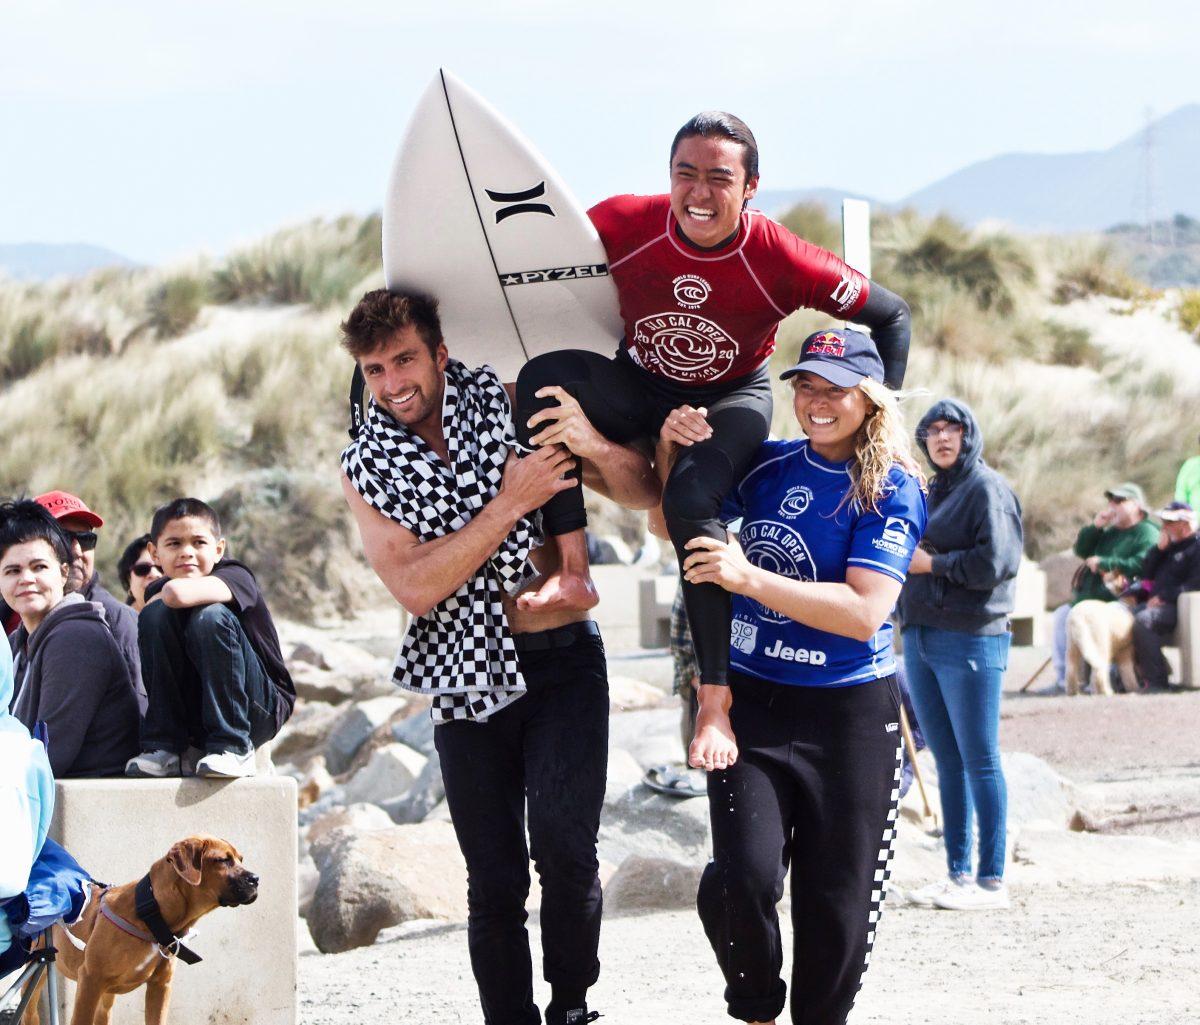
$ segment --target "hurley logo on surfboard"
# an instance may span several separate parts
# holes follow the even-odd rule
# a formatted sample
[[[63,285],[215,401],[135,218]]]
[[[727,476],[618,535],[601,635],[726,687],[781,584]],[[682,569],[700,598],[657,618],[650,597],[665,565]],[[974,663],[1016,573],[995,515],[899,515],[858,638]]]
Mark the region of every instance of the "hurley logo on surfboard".
[[[512,204],[500,208],[494,214],[497,225],[512,216],[528,213],[555,216],[553,209],[547,203],[535,203],[530,201],[543,197],[545,193],[545,182],[542,181],[532,188],[517,192],[500,192],[485,188],[486,195],[496,204]]]

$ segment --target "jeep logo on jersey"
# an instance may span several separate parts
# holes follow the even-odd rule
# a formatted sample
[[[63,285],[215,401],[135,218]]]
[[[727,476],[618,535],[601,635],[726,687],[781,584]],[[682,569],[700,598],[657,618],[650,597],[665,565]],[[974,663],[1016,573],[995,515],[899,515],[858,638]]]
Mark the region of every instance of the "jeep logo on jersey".
[[[704,318],[690,315],[666,313],[643,318],[636,323],[628,353],[638,365],[649,371],[669,379],[689,383],[699,383],[718,379],[730,369],[737,354],[737,345],[717,324]]]
[[[746,558],[752,564],[790,579],[812,581],[818,578],[815,565],[802,535],[792,527],[766,519],[744,525],[738,537]],[[760,619],[776,624],[788,622],[790,617],[752,600]]]
[[[811,338],[804,349],[804,355],[826,355],[838,358],[845,357],[845,339],[839,332],[825,332]]]
[[[790,519],[798,517],[806,511],[813,497],[811,489],[807,486],[793,486],[787,493],[780,507],[779,512],[782,517]]]
[[[687,274],[675,278],[672,283],[673,287],[674,297],[681,307],[691,310],[698,309],[711,294],[711,285],[704,279],[696,275]]]
[[[500,192],[485,188],[486,195],[495,203],[512,205],[503,205],[495,213],[495,220],[498,224],[510,217],[525,213],[534,213],[555,216],[553,209],[545,203],[535,203],[530,201],[543,197],[546,192],[544,181],[529,189],[517,192]]]

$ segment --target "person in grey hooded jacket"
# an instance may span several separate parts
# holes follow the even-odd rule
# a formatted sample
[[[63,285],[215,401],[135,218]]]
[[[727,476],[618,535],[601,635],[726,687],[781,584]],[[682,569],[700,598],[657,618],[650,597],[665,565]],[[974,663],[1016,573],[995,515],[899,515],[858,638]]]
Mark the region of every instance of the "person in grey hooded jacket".
[[[1022,507],[1007,482],[982,460],[983,438],[971,409],[955,399],[942,399],[930,408],[917,427],[917,442],[936,472],[930,481],[927,528],[898,601],[908,682],[918,719],[937,762],[949,878],[908,894],[912,902],[953,909],[1000,908],[1009,906],[1004,881],[1006,794],[998,744],[999,704],[1010,639],[1008,616],[1013,609],[1016,578],[1023,550]],[[972,809],[978,819],[979,849],[976,885],[971,885]]]
[[[9,639],[16,667],[15,696],[10,705],[13,716],[31,731],[44,722],[48,735],[47,748],[55,778],[123,775],[126,761],[138,752],[138,712],[136,696],[124,658],[105,620],[103,608],[77,593],[64,593],[72,557],[70,543],[50,514],[32,501],[18,501],[0,506],[0,594],[21,617],[21,624]]]

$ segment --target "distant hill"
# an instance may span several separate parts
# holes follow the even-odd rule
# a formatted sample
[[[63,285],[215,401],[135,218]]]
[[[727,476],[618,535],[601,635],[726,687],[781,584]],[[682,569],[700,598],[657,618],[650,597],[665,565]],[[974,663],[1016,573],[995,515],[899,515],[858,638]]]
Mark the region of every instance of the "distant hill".
[[[75,276],[106,267],[133,267],[138,265],[133,260],[105,248],[86,244],[60,244],[21,243],[17,244],[0,244],[0,274],[17,280],[46,280],[59,276]]]
[[[841,203],[844,198],[866,199],[875,207],[886,207],[888,204],[864,195],[827,187],[802,189],[763,189],[757,193],[751,204],[773,217],[781,215],[797,205],[804,203],[815,203],[824,207],[832,214],[840,215]]]
[[[970,224],[995,218],[1032,231],[1102,231],[1110,226],[1144,217],[1146,167],[1143,129],[1108,150],[1065,154],[1006,154],[968,166],[904,198],[895,206],[911,206],[926,214],[947,213]],[[1200,216],[1200,105],[1191,103],[1152,123],[1155,204],[1159,217],[1179,213]]]

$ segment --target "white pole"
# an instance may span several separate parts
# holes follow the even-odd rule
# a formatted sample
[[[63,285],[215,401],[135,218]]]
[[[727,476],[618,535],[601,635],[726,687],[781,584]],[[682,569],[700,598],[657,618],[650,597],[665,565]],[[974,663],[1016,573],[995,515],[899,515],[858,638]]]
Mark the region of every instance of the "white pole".
[[[870,205],[868,201],[847,198],[842,203],[843,254],[845,262],[868,278],[871,276]]]

